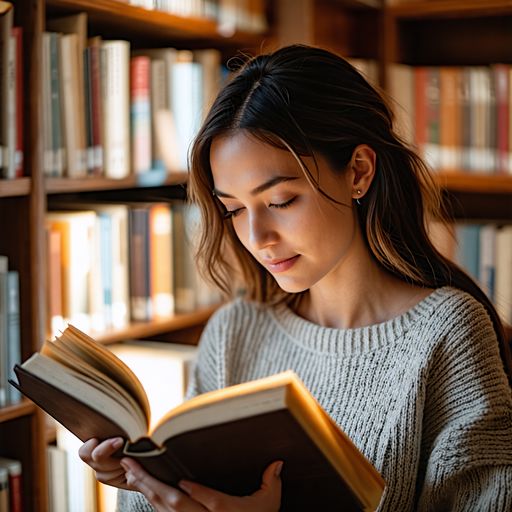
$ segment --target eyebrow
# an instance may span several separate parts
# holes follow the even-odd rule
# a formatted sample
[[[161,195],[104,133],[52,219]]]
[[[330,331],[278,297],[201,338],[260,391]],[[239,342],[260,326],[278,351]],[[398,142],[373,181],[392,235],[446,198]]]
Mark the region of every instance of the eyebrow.
[[[256,196],[277,185],[283,182],[291,181],[299,178],[298,177],[282,176],[277,176],[273,178],[253,189],[250,193],[252,196]],[[219,197],[227,198],[236,199],[235,197],[231,195],[218,190],[219,189],[214,189],[214,194]]]

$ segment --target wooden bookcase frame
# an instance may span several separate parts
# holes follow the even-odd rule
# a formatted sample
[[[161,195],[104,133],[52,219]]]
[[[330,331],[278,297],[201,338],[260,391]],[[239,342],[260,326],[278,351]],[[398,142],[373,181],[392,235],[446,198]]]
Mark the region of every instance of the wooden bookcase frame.
[[[74,180],[45,178],[43,174],[41,58],[41,42],[47,16],[57,16],[87,11],[93,31],[112,37],[131,37],[138,46],[147,38],[154,46],[217,47],[226,56],[234,54],[236,50],[256,51],[279,44],[294,42],[318,44],[343,52],[345,56],[377,59],[380,65],[381,83],[385,88],[387,64],[403,61],[404,41],[413,37],[407,25],[413,23],[437,24],[452,20],[454,27],[464,27],[464,19],[474,24],[483,16],[491,24],[500,17],[512,18],[512,2],[508,0],[423,0],[382,7],[380,0],[269,0],[270,33],[265,37],[238,32],[227,38],[218,33],[216,24],[207,20],[180,17],[131,6],[115,0],[13,0],[15,8],[15,24],[24,28],[24,141],[26,177],[11,181],[0,181],[0,253],[8,256],[13,269],[20,271],[22,355],[25,360],[38,348],[45,336],[45,281],[44,220],[48,197],[55,194],[112,191],[137,188],[133,177],[122,180],[95,179]],[[43,413],[29,401],[0,408],[0,455],[21,459],[24,466],[24,496],[25,512],[48,512],[46,464],[46,445],[49,438]],[[477,175],[458,172],[437,175],[453,205],[458,205],[457,216],[512,220],[512,176]],[[100,338],[105,344],[130,337],[156,336],[176,329],[187,343],[187,329],[203,324],[214,310],[207,308],[188,315],[179,315],[167,321],[131,324],[127,330],[106,332]],[[186,174],[168,176],[165,186],[179,185],[186,180]],[[512,34],[507,40],[501,28],[491,35],[512,49]],[[415,60],[414,52],[408,51],[406,64],[425,64],[424,59]],[[501,42],[491,41],[486,63],[494,62],[493,48]],[[297,13],[304,17],[298,20]]]

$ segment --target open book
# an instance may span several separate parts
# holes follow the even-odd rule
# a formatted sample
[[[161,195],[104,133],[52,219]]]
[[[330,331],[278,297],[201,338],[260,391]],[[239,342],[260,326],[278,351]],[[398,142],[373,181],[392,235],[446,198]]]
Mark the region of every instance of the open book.
[[[372,511],[378,507],[385,485],[384,480],[316,401],[296,375],[290,371],[266,378],[199,395],[171,410],[151,428],[149,401],[143,387],[130,369],[110,351],[71,325],[53,342],[45,342],[43,348],[15,370],[19,383],[12,384],[83,441],[94,437],[100,440],[120,436],[127,441],[115,456],[132,456],[152,475],[174,487],[183,477],[233,495],[248,495],[260,488],[262,472],[275,460],[284,460],[282,511]]]

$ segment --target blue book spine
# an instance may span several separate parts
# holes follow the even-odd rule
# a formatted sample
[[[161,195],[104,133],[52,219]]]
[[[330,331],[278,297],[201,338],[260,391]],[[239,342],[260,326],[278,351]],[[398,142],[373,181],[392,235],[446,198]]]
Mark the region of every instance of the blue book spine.
[[[103,295],[103,304],[105,325],[109,326],[112,325],[112,235],[111,216],[107,214],[99,214],[101,233],[101,264]]]
[[[8,292],[7,273],[0,273],[0,406],[5,406],[7,401],[8,393],[8,384],[7,382],[9,374],[8,341]]]
[[[472,277],[478,280],[480,278],[479,274],[480,260],[480,231],[482,227],[481,225],[468,225],[465,230],[464,243],[463,247],[465,258],[465,267]]]
[[[14,381],[17,380],[14,370],[14,366],[21,363],[20,317],[19,288],[19,275],[17,271],[9,271],[7,275],[7,285],[8,299],[7,303],[8,339],[8,355],[9,367],[8,378]],[[20,392],[12,386],[8,386],[7,391],[7,398],[10,403],[19,403],[22,397]]]

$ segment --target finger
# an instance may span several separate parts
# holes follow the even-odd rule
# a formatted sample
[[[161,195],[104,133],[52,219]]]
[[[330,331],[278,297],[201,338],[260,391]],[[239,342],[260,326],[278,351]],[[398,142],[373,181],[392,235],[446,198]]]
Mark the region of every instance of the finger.
[[[117,487],[123,486],[124,489],[126,482],[125,471],[121,466],[119,469],[112,471],[96,471],[95,476],[98,481],[106,485]]]
[[[143,494],[158,512],[166,511],[193,512],[207,512],[204,508],[184,493],[179,490],[160,481],[150,475],[133,459],[123,458],[120,463],[126,471],[126,482],[129,489],[137,491]]]
[[[244,511],[248,510],[244,505],[243,498],[232,496],[210,488],[197,483],[186,480],[181,480],[177,485],[184,491],[196,502],[204,506],[204,508],[210,512],[217,512],[229,510],[234,511]]]
[[[264,500],[266,504],[269,504],[270,508],[269,510],[276,510],[280,509],[282,484],[281,479],[281,473],[283,466],[283,461],[276,461],[268,466],[262,477],[262,484],[260,489],[254,493],[251,497],[260,500]]]
[[[97,471],[107,471],[120,469],[120,460],[112,458],[112,456],[123,444],[124,440],[120,437],[118,438],[108,439],[95,447],[91,454],[91,460],[88,464]]]
[[[80,447],[78,452],[79,456],[85,463],[90,465],[90,462],[92,462],[92,453],[95,448],[99,445],[99,441],[93,438],[87,441]]]

